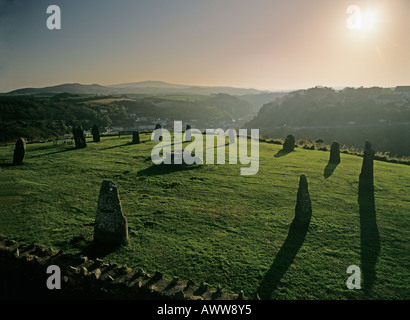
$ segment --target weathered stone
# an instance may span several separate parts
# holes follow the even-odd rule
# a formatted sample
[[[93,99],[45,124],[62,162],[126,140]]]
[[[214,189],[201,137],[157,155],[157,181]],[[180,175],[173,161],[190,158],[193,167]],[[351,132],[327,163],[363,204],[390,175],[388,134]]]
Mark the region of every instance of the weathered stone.
[[[95,243],[111,245],[117,245],[126,244],[128,241],[128,226],[127,221],[122,212],[122,209],[117,187],[112,181],[104,180],[101,186],[98,201],[98,207],[95,220],[94,231],[94,239]]]
[[[94,125],[91,132],[93,136],[93,141],[96,142],[100,142],[100,134],[99,129],[97,125]]]
[[[371,146],[370,142],[366,141],[365,146],[365,148],[363,156],[363,161],[361,171],[359,178],[359,187],[361,191],[365,190],[369,192],[373,191],[374,187],[373,182],[373,161],[375,153]]]
[[[26,147],[26,143],[24,139],[22,138],[21,138],[17,140],[16,143],[14,151],[13,160],[13,164],[19,164],[24,161],[23,160],[25,155]]]
[[[99,279],[100,278],[102,273],[100,269],[98,268],[96,269],[92,272],[92,276],[93,275],[95,279]]]
[[[294,149],[295,143],[295,139],[293,135],[288,135],[283,145],[283,150],[288,151],[293,151]]]
[[[336,164],[340,163],[340,150],[339,143],[335,141],[334,141],[331,146],[330,154],[329,163],[333,163]]]
[[[191,126],[189,124],[186,126],[185,137],[185,141],[189,142],[192,141],[191,132]]]
[[[163,137],[162,136],[162,128],[160,124],[157,124],[155,127],[154,132],[154,136],[152,140],[153,141],[162,141]]]
[[[136,131],[134,132],[133,133],[133,137],[132,144],[139,144],[140,142],[140,138],[139,133],[140,132]]]
[[[308,183],[306,178],[304,174],[301,174],[299,182],[299,186],[297,194],[297,201],[295,209],[295,222],[302,224],[308,224],[310,221],[312,213],[311,201],[308,189]]]
[[[236,130],[232,129],[228,129],[229,144],[234,144],[236,141],[237,137]]]
[[[87,145],[86,140],[84,134],[83,128],[80,126],[78,126],[73,128],[73,132],[75,145],[76,148],[85,148]]]

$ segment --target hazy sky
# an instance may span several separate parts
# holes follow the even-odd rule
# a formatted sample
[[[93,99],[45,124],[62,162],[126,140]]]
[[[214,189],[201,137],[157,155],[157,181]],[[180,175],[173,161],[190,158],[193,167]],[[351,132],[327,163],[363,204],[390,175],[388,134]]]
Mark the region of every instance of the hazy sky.
[[[59,0],[0,0],[0,93],[23,87],[36,87],[75,82],[86,84],[98,83],[103,85],[146,80],[160,80],[178,84],[217,85],[276,90],[307,88],[318,85],[331,86],[383,86],[410,85],[410,0],[143,0]],[[346,12],[348,5],[358,5],[362,13],[370,11],[374,18],[372,25],[366,25],[360,30],[348,30],[346,22],[349,16]],[[61,7],[61,30],[49,30],[46,25],[48,6],[53,4]]]

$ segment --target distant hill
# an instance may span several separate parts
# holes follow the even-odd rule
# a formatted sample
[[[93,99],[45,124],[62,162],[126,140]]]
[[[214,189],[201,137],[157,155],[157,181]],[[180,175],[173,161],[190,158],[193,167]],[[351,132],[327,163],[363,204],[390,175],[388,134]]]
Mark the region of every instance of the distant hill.
[[[410,136],[410,97],[405,94],[397,93],[394,89],[373,87],[375,88],[347,88],[337,91],[331,88],[314,88],[292,92],[270,103],[265,104],[254,119],[247,124],[247,128],[260,128],[260,134],[272,137],[285,137],[290,134],[294,135],[296,139],[311,139],[315,140],[321,138],[329,145],[336,139],[341,145],[363,148],[366,138],[370,141],[376,151],[388,152],[392,155],[410,156],[410,141],[403,138]]]
[[[115,90],[96,84],[87,85],[76,83],[67,83],[58,85],[39,88],[25,88],[14,90],[7,93],[10,95],[25,95],[46,94],[57,94],[61,93],[82,94],[103,94],[116,93]]]
[[[198,86],[174,84],[158,81],[143,81],[141,82],[136,82],[116,84],[107,86],[103,86],[98,84],[94,84],[88,85],[76,83],[69,83],[39,88],[22,88],[8,92],[9,95],[25,95],[48,94],[68,93],[75,94],[146,94],[157,95],[172,94],[195,95],[209,95],[221,93],[232,95],[244,95],[259,94],[264,92],[256,89],[237,88],[225,86]]]
[[[110,85],[106,87],[123,88],[185,88],[190,87],[190,86],[178,84],[173,84],[161,81],[154,81],[150,80],[148,81],[133,82],[127,83],[123,83],[111,85]]]

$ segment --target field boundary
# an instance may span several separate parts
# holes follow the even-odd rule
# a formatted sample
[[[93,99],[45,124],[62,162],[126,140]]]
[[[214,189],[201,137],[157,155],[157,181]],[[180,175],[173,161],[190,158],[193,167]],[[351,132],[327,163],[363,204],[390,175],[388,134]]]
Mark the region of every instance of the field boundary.
[[[175,277],[171,279],[165,279],[159,271],[154,274],[147,274],[142,268],[136,271],[124,265],[120,266],[114,263],[106,263],[102,260],[97,258],[93,260],[81,255],[71,255],[35,244],[27,244],[8,239],[5,235],[0,235],[0,299],[7,299],[78,299],[165,300],[246,300],[242,291],[238,294],[226,293],[220,287],[216,290],[210,289],[207,283],[196,284],[191,280],[183,281]],[[61,271],[61,289],[48,290],[46,283],[49,276],[47,269],[50,265],[58,266]]]

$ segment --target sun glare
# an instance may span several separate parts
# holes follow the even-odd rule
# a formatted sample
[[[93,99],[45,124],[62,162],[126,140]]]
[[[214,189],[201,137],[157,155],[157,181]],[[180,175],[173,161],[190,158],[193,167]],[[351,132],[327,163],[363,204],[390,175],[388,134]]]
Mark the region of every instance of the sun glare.
[[[361,21],[359,28],[359,30],[369,31],[375,29],[377,22],[377,16],[375,12],[371,11],[367,11],[362,14]]]
[[[347,28],[351,30],[364,31],[371,31],[375,29],[378,23],[378,16],[375,10],[371,10],[361,11],[360,6],[352,5],[347,8],[347,13],[349,16],[347,20]]]

